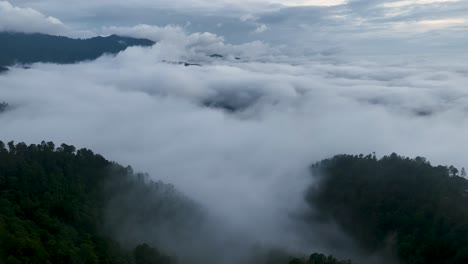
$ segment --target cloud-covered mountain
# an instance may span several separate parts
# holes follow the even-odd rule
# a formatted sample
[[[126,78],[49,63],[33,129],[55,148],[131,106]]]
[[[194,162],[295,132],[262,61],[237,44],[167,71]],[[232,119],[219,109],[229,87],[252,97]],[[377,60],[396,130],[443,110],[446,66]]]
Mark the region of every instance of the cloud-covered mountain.
[[[9,32],[0,32],[0,66],[11,66],[17,64],[22,65],[40,62],[45,63],[57,63],[61,64],[72,63],[89,60],[93,60],[105,54],[115,54],[132,46],[151,46],[155,42],[144,39],[138,39],[113,35],[106,37],[96,37],[88,39],[73,39],[65,37],[47,35],[38,33],[34,34],[17,33]]]
[[[453,164],[459,167],[466,166],[467,147],[464,139],[468,130],[465,107],[468,94],[465,88],[468,75],[462,58],[434,58],[430,60],[389,59],[372,61],[335,57],[300,59],[279,55],[246,61],[212,59],[206,55],[215,53],[218,48],[237,50],[237,46],[223,45],[215,38],[198,38],[188,35],[177,35],[179,46],[169,37],[148,48],[132,47],[114,56],[72,65],[35,64],[28,70],[14,68],[8,74],[0,76],[0,98],[12,107],[0,116],[3,140],[34,142],[46,139],[92,148],[113,160],[133,166],[171,184],[209,209],[221,222],[246,240],[302,252],[324,252],[346,257],[347,253],[329,249],[325,236],[347,241],[333,226],[318,226],[309,233],[304,233],[297,219],[289,217],[304,205],[303,193],[311,182],[307,169],[310,163],[340,153],[387,153],[396,152],[409,156],[424,155],[436,164]],[[169,56],[179,60],[189,57],[209,60],[201,67],[182,67],[161,62]],[[236,113],[205,105],[206,101],[241,106]]]

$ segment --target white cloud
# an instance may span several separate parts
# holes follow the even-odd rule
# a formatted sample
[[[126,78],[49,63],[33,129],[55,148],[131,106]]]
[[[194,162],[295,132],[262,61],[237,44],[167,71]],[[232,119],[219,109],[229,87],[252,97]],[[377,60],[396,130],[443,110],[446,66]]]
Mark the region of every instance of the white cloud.
[[[268,30],[268,26],[264,24],[258,24],[257,28],[254,31],[254,33],[262,33]]]
[[[347,0],[288,0],[286,1],[282,1],[281,4],[283,4],[287,6],[331,6],[343,5],[347,3]]]
[[[419,25],[425,28],[431,29],[440,28],[445,28],[455,26],[466,25],[468,24],[468,20],[467,19],[459,18],[452,18],[448,19],[444,19],[428,20],[423,20],[416,22]]]
[[[389,24],[389,27],[396,32],[401,33],[413,33],[417,32],[421,33],[428,32],[436,30],[448,30],[452,28],[462,27],[464,26],[468,26],[468,20],[460,18],[451,18],[449,19],[425,20],[417,21],[401,22],[397,22]]]
[[[33,33],[64,34],[68,33],[69,30],[67,28],[59,19],[53,17],[47,16],[33,9],[29,8],[24,8],[16,7],[12,5],[7,1],[0,1],[0,31],[15,31]]]
[[[278,50],[262,42],[258,41],[235,45],[230,44],[225,42],[224,38],[214,34],[205,32],[203,33],[189,33],[183,28],[176,26],[169,26],[161,27],[149,25],[139,25],[131,27],[111,27],[103,28],[101,33],[105,35],[116,34],[133,37],[150,39],[158,43],[158,48],[164,50],[162,59],[175,61],[182,60],[211,62],[207,55],[220,54],[224,56],[228,56],[227,59],[234,59],[234,57],[241,57],[244,59],[258,58],[266,56],[270,56],[278,53]]]
[[[104,57],[96,61],[66,66],[39,64],[28,70],[16,69],[0,77],[0,100],[12,104],[13,110],[0,115],[2,130],[0,141],[12,140],[36,143],[42,140],[51,140],[90,148],[124,165],[131,164],[137,170],[147,171],[155,178],[170,182],[205,205],[240,232],[266,243],[277,243],[309,252],[325,247],[317,237],[290,229],[288,213],[302,204],[302,192],[310,180],[307,169],[311,163],[338,153],[369,153],[376,151],[379,156],[393,152],[411,156],[425,156],[436,164],[467,165],[468,147],[465,139],[468,132],[467,108],[468,102],[468,74],[464,58],[400,61],[371,62],[329,58],[324,61],[308,58],[302,64],[284,54],[273,56],[269,62],[252,59],[241,62],[228,60],[208,61],[201,67],[187,67],[162,63],[169,51],[196,59],[219,48],[237,50],[235,46],[224,43],[218,36],[199,33],[184,36],[178,28],[151,28],[143,25],[132,29],[116,28],[108,30],[153,36],[162,41],[151,48],[130,48],[115,57]],[[204,106],[208,102],[242,108],[239,112],[233,113]],[[184,45],[174,47],[165,42],[165,37],[183,40]],[[255,53],[255,45],[242,47],[244,53]],[[210,46],[213,50],[199,50]]]
[[[255,21],[259,19],[259,18],[255,16],[252,14],[245,14],[240,17],[240,21],[244,22],[251,21]]]
[[[394,1],[383,3],[383,6],[389,8],[398,8],[405,7],[413,5],[417,5],[432,4],[443,3],[458,2],[461,0],[404,0],[402,1]]]

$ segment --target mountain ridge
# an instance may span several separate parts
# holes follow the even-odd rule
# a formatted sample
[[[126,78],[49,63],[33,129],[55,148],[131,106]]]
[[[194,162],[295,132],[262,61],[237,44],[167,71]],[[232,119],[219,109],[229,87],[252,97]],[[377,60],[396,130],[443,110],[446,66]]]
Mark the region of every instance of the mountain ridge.
[[[0,72],[8,70],[6,67],[16,65],[25,65],[42,62],[45,63],[71,64],[83,61],[94,60],[106,54],[116,54],[130,47],[137,46],[147,47],[156,44],[152,41],[147,39],[140,39],[115,35],[111,35],[106,37],[99,36],[85,39],[78,38],[76,39],[63,36],[56,36],[39,33],[0,32],[0,68]]]

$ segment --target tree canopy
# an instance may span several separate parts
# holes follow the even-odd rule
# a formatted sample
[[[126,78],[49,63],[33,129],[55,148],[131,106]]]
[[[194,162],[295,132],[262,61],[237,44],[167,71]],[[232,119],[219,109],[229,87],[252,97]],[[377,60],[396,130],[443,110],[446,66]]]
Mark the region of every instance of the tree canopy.
[[[193,240],[193,236],[203,238],[203,231],[197,232],[205,216],[204,210],[194,202],[180,193],[171,185],[150,180],[148,174],[134,173],[132,167],[125,167],[110,161],[88,149],[78,149],[65,143],[57,147],[51,142],[29,145],[11,142],[6,144],[0,141],[0,263],[77,263],[170,264],[178,262],[177,250],[168,255],[158,235],[173,237],[174,241]],[[334,221],[363,248],[372,254],[386,247],[394,249],[402,263],[415,264],[429,263],[456,264],[468,263],[468,182],[455,167],[433,166],[423,158],[410,159],[393,154],[379,159],[372,155],[364,156],[341,155],[316,163],[311,168],[317,182],[309,188],[306,197],[309,204],[319,216],[320,221]],[[351,260],[339,260],[334,257],[316,253],[309,256],[293,256],[282,252],[268,255],[264,260],[251,263],[280,264],[350,264]],[[143,238],[142,232],[152,239]],[[193,263],[186,259],[184,263]]]
[[[468,263],[468,181],[459,175],[456,167],[432,166],[426,159],[419,157],[412,159],[393,154],[379,159],[372,155],[364,156],[341,155],[319,162],[311,167],[313,175],[319,175],[318,182],[309,188],[307,199],[311,207],[317,209],[320,216],[326,219],[335,221],[352,237],[366,249],[371,252],[375,252],[387,246],[393,247],[402,263],[417,264],[437,263],[441,264]]]
[[[132,170],[111,162],[87,149],[76,150],[73,146],[63,144],[56,148],[52,142],[43,142],[38,145],[15,144],[11,142],[6,145],[0,141],[0,263],[112,263],[165,264],[174,263],[174,259],[163,254],[157,249],[146,244],[136,245],[134,249],[125,248],[105,232],[104,213],[108,202],[121,192],[131,192],[135,188],[149,192],[163,192],[172,188],[162,183],[143,181],[143,175],[134,174]],[[133,212],[151,215],[161,214],[160,210],[150,212],[141,210]],[[150,206],[160,201],[149,200],[145,203]]]

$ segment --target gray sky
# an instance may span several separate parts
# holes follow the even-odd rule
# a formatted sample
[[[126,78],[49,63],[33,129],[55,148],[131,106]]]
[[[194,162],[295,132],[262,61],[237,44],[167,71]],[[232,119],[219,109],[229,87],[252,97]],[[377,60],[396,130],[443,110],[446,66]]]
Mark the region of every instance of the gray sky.
[[[11,0],[0,4],[0,28],[24,29],[77,36],[90,36],[94,34],[102,34],[102,28],[116,26],[130,27],[141,24],[160,26],[172,25],[181,27],[189,33],[208,32],[224,37],[230,43],[243,43],[257,40],[276,45],[285,45],[297,50],[315,50],[325,48],[336,48],[351,54],[409,54],[458,53],[467,51],[468,33],[468,1],[460,0],[299,0],[284,1],[254,0],[150,0],[115,1],[105,0],[96,1],[28,0]],[[24,21],[33,20],[33,24]],[[43,21],[38,17],[43,14]],[[59,21],[64,24],[58,26]]]

